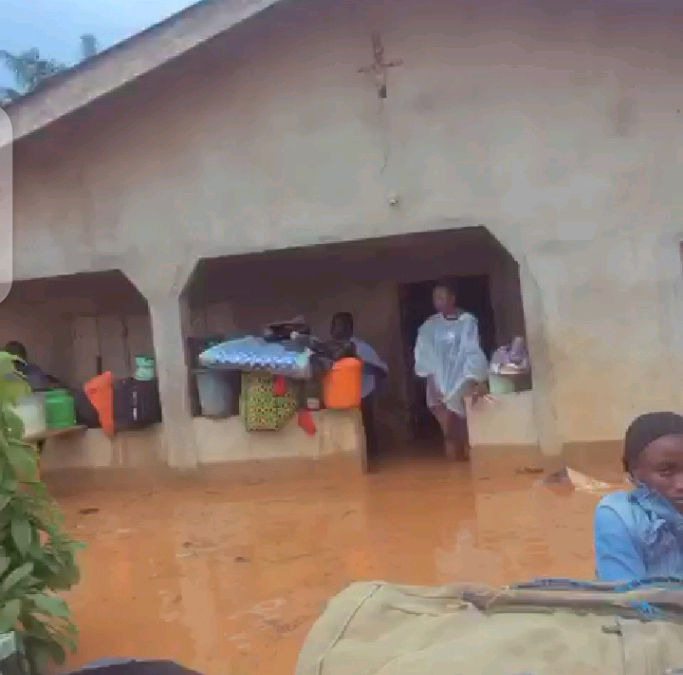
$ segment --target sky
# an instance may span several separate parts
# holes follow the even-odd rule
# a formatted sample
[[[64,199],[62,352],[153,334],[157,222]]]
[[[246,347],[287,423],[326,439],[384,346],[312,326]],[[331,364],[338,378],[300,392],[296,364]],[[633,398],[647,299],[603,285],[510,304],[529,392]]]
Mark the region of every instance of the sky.
[[[78,60],[80,36],[90,32],[95,35],[102,50],[135,34],[192,4],[196,0],[0,0],[0,48],[14,53],[37,47],[42,55],[70,64]],[[3,67],[0,71],[0,85],[10,86],[13,82]]]

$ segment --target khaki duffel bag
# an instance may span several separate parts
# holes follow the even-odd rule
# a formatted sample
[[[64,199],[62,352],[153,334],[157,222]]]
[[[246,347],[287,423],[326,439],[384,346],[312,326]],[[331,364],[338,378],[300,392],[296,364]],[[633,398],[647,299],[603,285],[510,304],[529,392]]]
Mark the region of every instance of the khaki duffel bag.
[[[670,580],[623,586],[565,580],[543,580],[501,589],[467,584],[438,587],[399,586],[378,582],[355,583],[333,598],[311,630],[300,653],[296,675],[663,675],[683,672],[683,581]]]

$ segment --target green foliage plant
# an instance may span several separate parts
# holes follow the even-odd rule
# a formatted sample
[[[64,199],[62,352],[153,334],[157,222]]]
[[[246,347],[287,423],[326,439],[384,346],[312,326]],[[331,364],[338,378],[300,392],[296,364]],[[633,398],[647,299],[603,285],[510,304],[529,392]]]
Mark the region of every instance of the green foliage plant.
[[[17,358],[0,351],[0,634],[15,632],[23,666],[30,675],[42,674],[49,662],[63,664],[67,651],[76,651],[77,629],[71,620],[69,606],[56,592],[71,589],[80,579],[75,553],[82,546],[69,537],[64,528],[61,513],[39,476],[38,454],[34,445],[23,441],[24,431],[23,422],[12,409],[17,400],[31,391],[22,375],[15,369]]]

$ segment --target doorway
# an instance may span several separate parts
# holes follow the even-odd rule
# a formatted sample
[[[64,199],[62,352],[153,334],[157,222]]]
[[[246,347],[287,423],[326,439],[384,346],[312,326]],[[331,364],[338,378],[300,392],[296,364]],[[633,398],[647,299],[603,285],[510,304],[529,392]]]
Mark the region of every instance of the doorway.
[[[401,328],[407,383],[409,436],[413,442],[429,442],[442,439],[439,426],[426,405],[426,388],[425,381],[414,374],[414,349],[419,328],[434,312],[432,301],[432,294],[436,279],[399,285],[399,297],[401,321]],[[489,275],[472,275],[474,276],[446,277],[458,290],[458,306],[478,319],[481,347],[489,360],[495,348],[496,330],[490,289],[491,285]]]

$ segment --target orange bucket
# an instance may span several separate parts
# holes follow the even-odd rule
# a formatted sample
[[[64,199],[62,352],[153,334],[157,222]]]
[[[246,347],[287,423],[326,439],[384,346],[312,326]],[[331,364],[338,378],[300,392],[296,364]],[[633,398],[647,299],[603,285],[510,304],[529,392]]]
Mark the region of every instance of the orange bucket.
[[[323,378],[323,398],[326,409],[348,409],[360,407],[361,402],[363,365],[362,361],[356,358],[343,358],[336,362]]]

